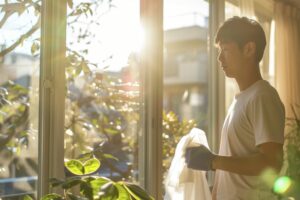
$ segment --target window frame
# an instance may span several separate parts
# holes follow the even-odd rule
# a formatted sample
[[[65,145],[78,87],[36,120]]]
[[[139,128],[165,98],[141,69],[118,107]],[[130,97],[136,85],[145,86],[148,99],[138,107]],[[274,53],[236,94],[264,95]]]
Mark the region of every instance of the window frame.
[[[143,119],[144,134],[142,137],[142,142],[139,143],[139,147],[143,149],[139,153],[139,159],[143,163],[139,163],[140,171],[139,179],[141,185],[156,199],[162,199],[162,135],[161,137],[162,129],[162,112],[163,78],[163,4],[163,0],[140,0],[140,11],[141,23],[144,29],[145,34],[144,39],[145,43],[141,53],[141,91],[142,103],[144,104],[143,115],[142,113]]]
[[[39,148],[38,193],[38,198],[39,200],[42,196],[51,192],[59,192],[58,189],[50,189],[49,178],[64,178],[64,150],[64,112],[65,90],[65,70],[63,66],[65,62],[66,42],[66,9],[67,4],[66,0],[57,1],[49,0],[44,0],[42,3],[42,9],[41,13],[42,17],[41,26],[41,41],[40,72],[40,90],[39,113]]]
[[[210,43],[209,50],[210,55],[209,62],[210,67],[209,74],[210,78],[209,87],[209,97],[210,101],[209,110],[209,120],[210,118],[209,131],[208,140],[212,150],[217,152],[220,140],[220,134],[223,122],[225,118],[225,77],[223,73],[219,68],[219,64],[217,59],[218,55],[218,51],[215,46],[214,37],[210,37]],[[224,20],[225,14],[225,0],[210,0],[210,14],[211,18],[210,22],[209,35],[213,36],[217,33],[218,28]]]

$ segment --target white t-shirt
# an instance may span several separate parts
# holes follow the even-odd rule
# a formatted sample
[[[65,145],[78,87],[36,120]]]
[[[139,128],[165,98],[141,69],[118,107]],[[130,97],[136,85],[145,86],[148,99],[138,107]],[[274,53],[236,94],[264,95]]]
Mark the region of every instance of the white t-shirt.
[[[285,114],[284,107],[277,92],[267,81],[259,80],[245,90],[236,95],[230,107],[222,129],[221,141],[219,155],[228,156],[235,156],[239,157],[248,156],[252,154],[258,153],[258,145],[268,142],[283,143],[284,141],[284,128]],[[258,176],[249,176],[236,174],[221,170],[217,170],[216,175],[218,184],[217,189],[217,200],[270,200],[275,198],[271,191]]]

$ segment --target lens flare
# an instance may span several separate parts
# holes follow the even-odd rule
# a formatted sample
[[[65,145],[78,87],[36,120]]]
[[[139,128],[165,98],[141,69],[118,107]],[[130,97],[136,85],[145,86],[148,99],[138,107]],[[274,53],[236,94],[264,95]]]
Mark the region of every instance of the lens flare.
[[[275,181],[273,189],[275,193],[282,194],[283,194],[290,188],[292,184],[292,180],[288,177],[287,176],[284,176],[280,177]]]

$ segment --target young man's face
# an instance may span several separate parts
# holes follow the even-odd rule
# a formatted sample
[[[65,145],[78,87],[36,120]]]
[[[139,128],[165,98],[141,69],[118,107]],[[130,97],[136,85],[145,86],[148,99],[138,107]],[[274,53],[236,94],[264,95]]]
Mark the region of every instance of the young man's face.
[[[221,66],[226,76],[232,78],[238,78],[242,72],[244,57],[242,50],[240,48],[237,43],[233,42],[221,42],[218,44],[219,52],[218,59]]]

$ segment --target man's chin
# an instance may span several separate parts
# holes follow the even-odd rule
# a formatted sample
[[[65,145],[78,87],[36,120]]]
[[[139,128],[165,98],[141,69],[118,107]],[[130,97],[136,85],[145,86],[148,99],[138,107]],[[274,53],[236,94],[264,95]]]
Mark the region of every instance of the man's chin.
[[[232,74],[228,73],[225,69],[224,72],[224,73],[226,77],[230,78],[234,78]]]

